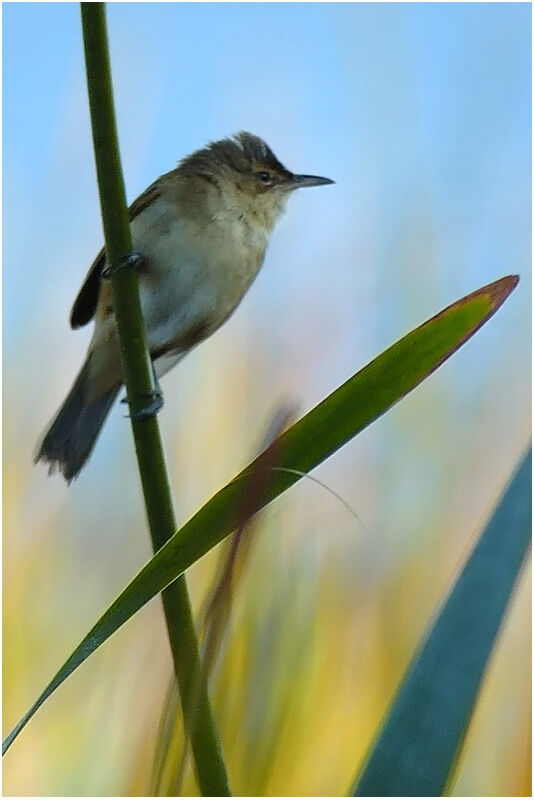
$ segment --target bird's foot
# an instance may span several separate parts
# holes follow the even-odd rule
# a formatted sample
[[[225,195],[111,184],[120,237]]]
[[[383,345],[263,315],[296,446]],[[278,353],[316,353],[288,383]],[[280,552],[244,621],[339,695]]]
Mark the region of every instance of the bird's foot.
[[[112,275],[116,274],[116,273],[125,269],[139,269],[144,261],[143,255],[137,251],[133,250],[129,253],[120,259],[114,267],[106,265],[102,271],[101,276],[105,279],[111,279]]]
[[[147,405],[126,416],[136,421],[144,420],[156,415],[160,411],[164,404],[163,395],[158,385],[153,391],[139,395],[141,397],[150,401]],[[131,401],[125,396],[120,402],[131,406]]]

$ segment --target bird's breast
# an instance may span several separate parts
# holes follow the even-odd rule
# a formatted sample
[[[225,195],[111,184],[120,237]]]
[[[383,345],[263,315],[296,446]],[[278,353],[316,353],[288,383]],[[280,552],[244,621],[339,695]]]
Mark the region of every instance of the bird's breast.
[[[232,313],[250,286],[262,265],[267,244],[266,237],[250,231],[244,220],[214,220],[178,218],[168,209],[162,207],[157,215],[142,215],[132,225],[134,245],[146,258],[146,267],[140,275],[140,296],[151,350],[174,346],[178,350],[187,344],[187,349],[203,339],[218,328]]]

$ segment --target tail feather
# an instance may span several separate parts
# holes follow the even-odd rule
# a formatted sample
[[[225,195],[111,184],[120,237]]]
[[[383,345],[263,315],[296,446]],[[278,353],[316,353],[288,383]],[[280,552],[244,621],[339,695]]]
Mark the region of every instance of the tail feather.
[[[76,477],[91,454],[101,429],[121,386],[114,387],[96,400],[87,400],[88,362],[87,360],[77,377],[71,390],[43,438],[35,458],[35,463],[42,461],[49,465],[49,474],[60,471],[68,484]]]

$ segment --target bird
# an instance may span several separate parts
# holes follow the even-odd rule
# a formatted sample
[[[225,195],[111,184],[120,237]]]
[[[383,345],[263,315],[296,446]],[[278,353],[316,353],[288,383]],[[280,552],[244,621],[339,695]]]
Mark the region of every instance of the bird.
[[[193,348],[215,332],[233,313],[261,269],[273,230],[286,209],[288,198],[297,189],[335,183],[326,177],[291,173],[277,158],[263,139],[244,130],[232,136],[213,142],[182,159],[174,170],[160,176],[128,207],[133,246],[139,257],[138,273],[141,308],[146,328],[147,343],[156,381],[178,363]],[[111,283],[104,247],[94,259],[71,310],[70,323],[74,330],[94,321],[93,334],[83,364],[68,395],[39,442],[34,459],[48,466],[49,474],[60,472],[68,484],[77,477],[91,454],[102,427],[122,385],[123,378]]]

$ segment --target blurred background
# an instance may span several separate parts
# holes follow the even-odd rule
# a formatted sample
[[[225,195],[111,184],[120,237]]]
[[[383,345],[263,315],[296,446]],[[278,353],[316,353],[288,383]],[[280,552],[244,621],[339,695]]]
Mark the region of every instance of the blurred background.
[[[255,454],[275,408],[290,401],[304,413],[386,347],[449,303],[505,274],[520,273],[520,286],[488,325],[430,379],[314,473],[357,511],[363,526],[328,491],[303,480],[261,515],[211,688],[235,795],[338,795],[346,792],[416,646],[529,441],[531,397],[531,4],[205,4],[111,3],[108,18],[121,150],[129,202],[182,156],[211,140],[245,129],[263,136],[290,170],[330,176],[336,185],[295,195],[274,237],[263,270],[230,322],[164,379],[165,407],[160,417],[178,518],[183,522]],[[3,720],[5,735],[89,628],[151,555],[129,427],[122,406],[114,408],[88,467],[70,488],[31,463],[35,443],[69,388],[87,346],[92,330],[69,331],[69,309],[102,238],[87,102],[78,4],[3,4],[3,365],[4,369]],[[144,795],[151,792],[150,773],[159,719],[172,665],[158,598],[147,606],[88,661],[38,713],[4,760],[4,795]],[[530,680],[531,568],[523,573],[488,671],[451,792],[457,795],[530,795]],[[216,554],[210,554],[188,573],[195,608],[200,608],[214,574]],[[196,792],[189,772],[182,791]]]

